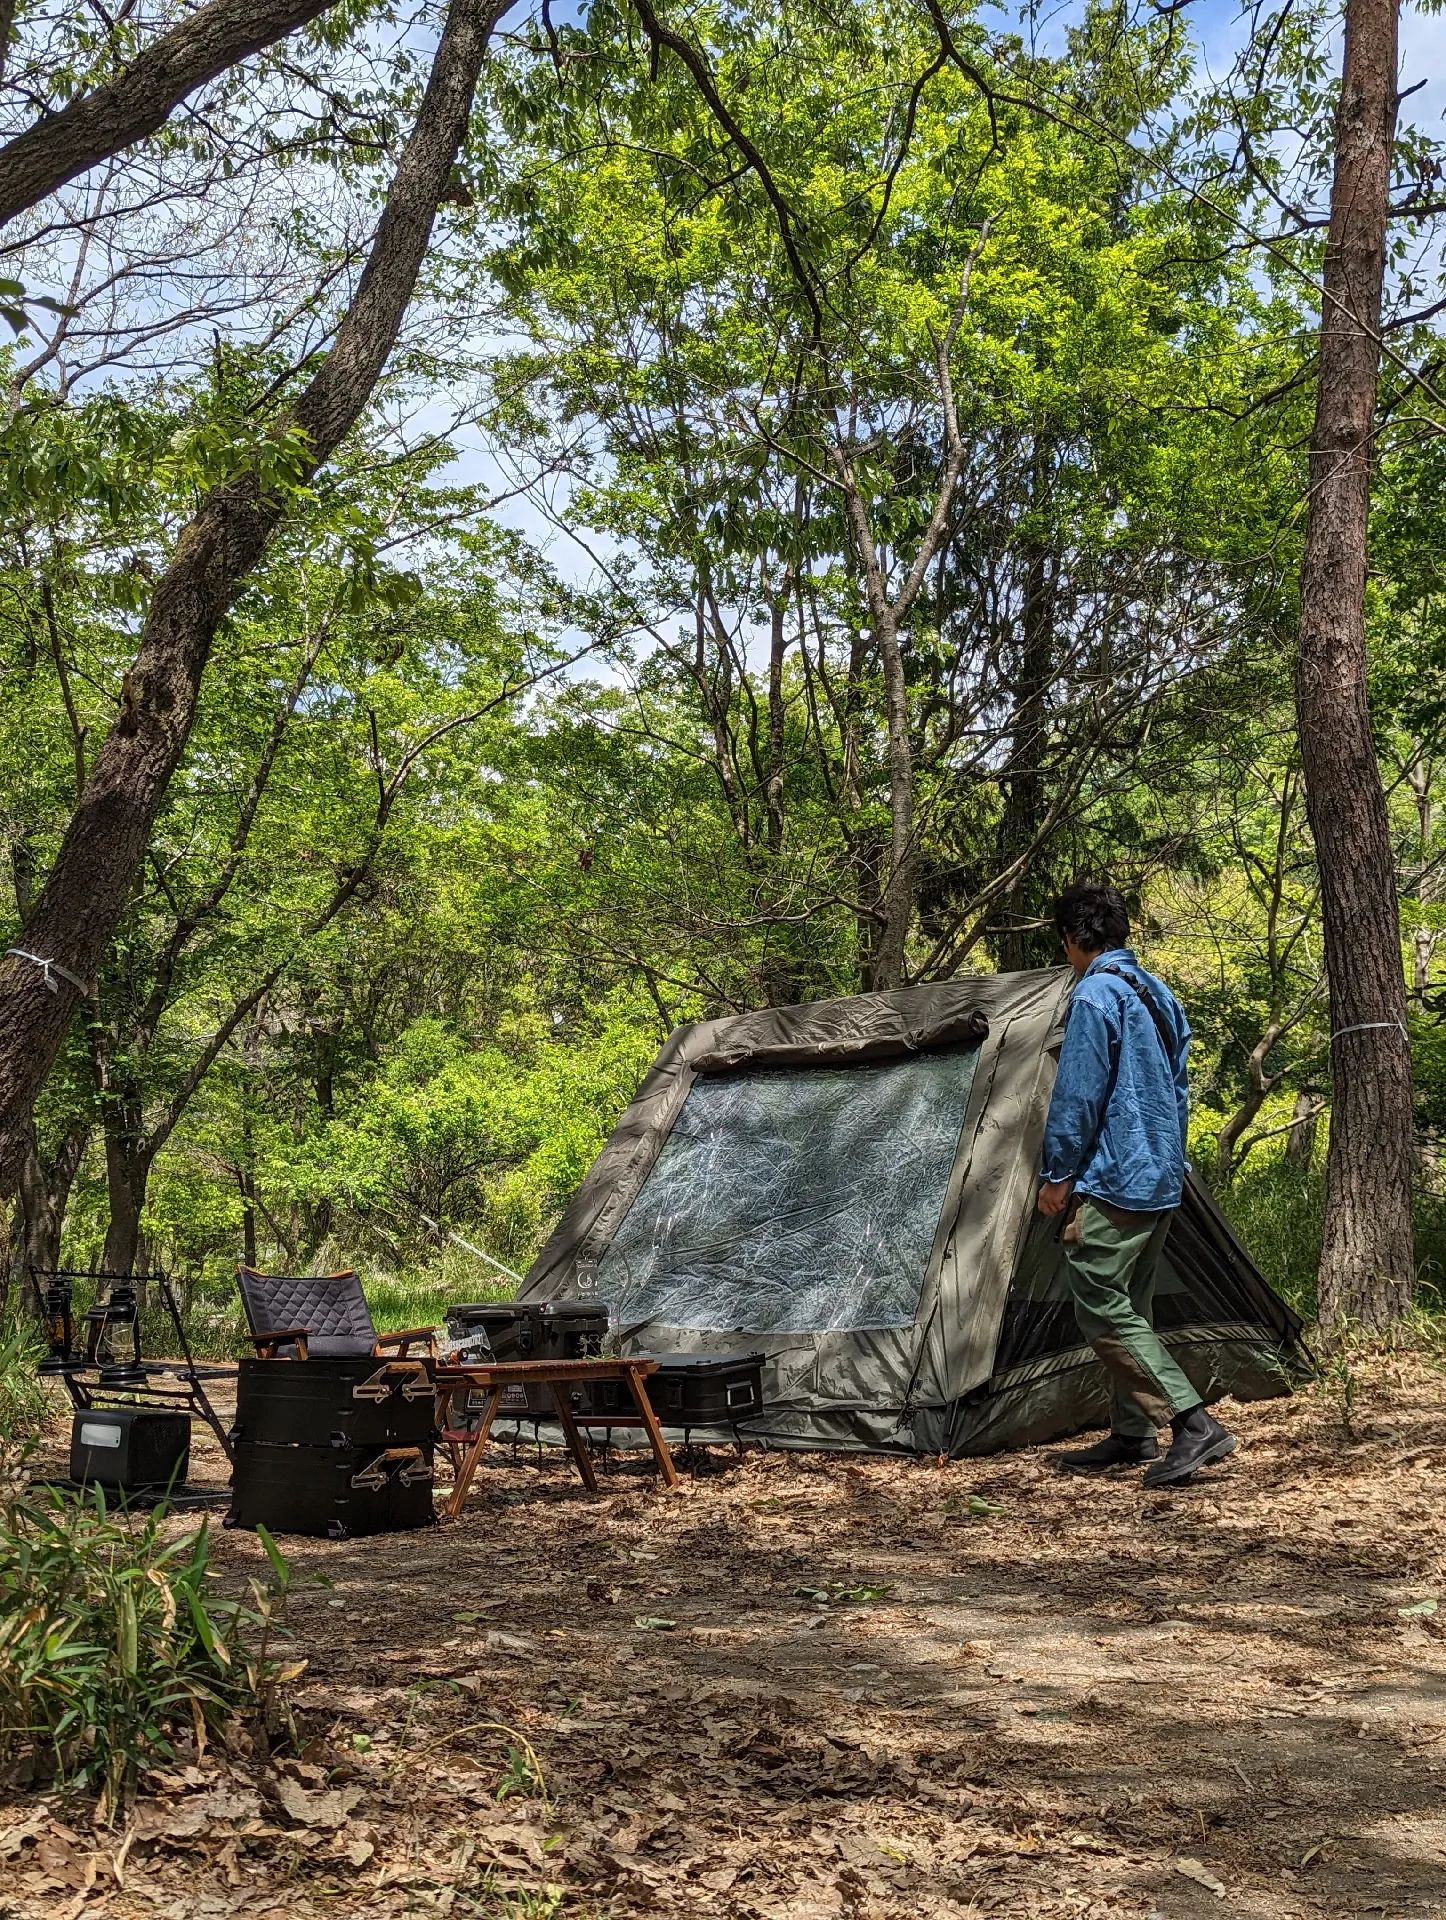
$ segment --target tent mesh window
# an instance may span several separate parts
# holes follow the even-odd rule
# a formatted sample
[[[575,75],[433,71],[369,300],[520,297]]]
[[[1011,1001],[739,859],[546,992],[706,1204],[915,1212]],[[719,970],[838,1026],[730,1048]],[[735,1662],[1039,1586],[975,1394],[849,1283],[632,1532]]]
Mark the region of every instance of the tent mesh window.
[[[914,1321],[959,1145],[979,1050],[970,1046],[858,1066],[763,1069],[699,1076],[601,1266],[600,1287],[624,1321],[697,1329],[745,1328],[758,1333],[809,1333],[907,1326]]]

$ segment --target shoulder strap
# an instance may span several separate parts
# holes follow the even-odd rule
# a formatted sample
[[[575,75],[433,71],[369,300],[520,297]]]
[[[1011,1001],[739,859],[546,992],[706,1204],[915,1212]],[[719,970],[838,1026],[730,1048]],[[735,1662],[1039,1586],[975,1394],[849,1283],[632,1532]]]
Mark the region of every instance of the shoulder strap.
[[[1095,968],[1096,972],[1107,973],[1127,983],[1143,1004],[1150,1016],[1169,1066],[1174,1072],[1174,1049],[1173,1040],[1166,1026],[1164,1019],[1152,997],[1134,977],[1123,969],[1112,965],[1105,965]]]

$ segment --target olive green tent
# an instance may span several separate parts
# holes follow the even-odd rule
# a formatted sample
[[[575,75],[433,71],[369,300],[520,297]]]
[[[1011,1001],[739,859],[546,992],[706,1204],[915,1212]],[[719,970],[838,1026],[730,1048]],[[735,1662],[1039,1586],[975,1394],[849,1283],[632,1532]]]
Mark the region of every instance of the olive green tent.
[[[1072,979],[1065,970],[994,975],[740,1015],[681,1028],[670,1037],[519,1291],[522,1299],[575,1296],[579,1266],[598,1265],[598,1292],[614,1309],[624,1352],[764,1352],[766,1412],[747,1429],[775,1445],[966,1453],[1031,1444],[1108,1420],[1104,1375],[1075,1326],[1055,1227],[1034,1212],[1040,1146]],[[1278,1395],[1302,1369],[1298,1320],[1270,1289],[1201,1185],[1192,1179],[1170,1233],[1157,1296],[1156,1324],[1181,1365],[1207,1399]]]

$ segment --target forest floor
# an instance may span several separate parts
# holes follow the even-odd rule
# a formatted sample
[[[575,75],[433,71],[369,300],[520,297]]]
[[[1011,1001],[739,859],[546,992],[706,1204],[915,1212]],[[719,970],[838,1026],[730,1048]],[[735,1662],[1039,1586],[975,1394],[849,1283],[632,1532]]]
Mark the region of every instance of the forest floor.
[[[876,1920],[907,1915],[1211,1916],[1446,1915],[1446,1379],[1409,1355],[1373,1362],[1359,1377],[1349,1439],[1336,1389],[1222,1412],[1244,1443],[1231,1461],[1177,1493],[1143,1494],[1135,1474],[1095,1481],[1061,1476],[1046,1449],[950,1464],[718,1451],[673,1495],[629,1459],[589,1499],[558,1451],[538,1465],[497,1446],[460,1524],[433,1532],[341,1543],[288,1539],[295,1652],[310,1663],[293,1693],[307,1741],[299,1760],[213,1752],[148,1777],[124,1827],[99,1830],[57,1796],[22,1795],[0,1810],[0,1914],[60,1920],[418,1913]],[[230,1581],[266,1572],[255,1536],[218,1532],[216,1559]],[[221,1479],[219,1454],[199,1449],[198,1473]]]

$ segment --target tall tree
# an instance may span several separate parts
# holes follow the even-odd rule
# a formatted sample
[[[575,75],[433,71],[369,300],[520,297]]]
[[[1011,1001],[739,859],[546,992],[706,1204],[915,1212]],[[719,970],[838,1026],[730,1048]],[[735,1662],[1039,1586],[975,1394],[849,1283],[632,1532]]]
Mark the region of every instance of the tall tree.
[[[92,767],[57,857],[28,922],[24,952],[11,951],[0,970],[0,1198],[12,1194],[25,1156],[31,1107],[79,1000],[87,991],[132,887],[153,823],[190,735],[205,667],[217,629],[243,582],[260,560],[284,515],[291,486],[307,484],[360,419],[397,337],[466,131],[487,42],[506,0],[452,0],[412,133],[401,156],[357,290],[329,352],[275,433],[278,461],[268,468],[254,458],[209,490],[178,540],[173,557],[152,597],[135,662],[124,682],[117,718]]]
[[[1324,945],[1332,1013],[1332,1116],[1318,1294],[1321,1323],[1383,1328],[1409,1308],[1412,1295],[1412,1085],[1392,839],[1368,710],[1365,617],[1367,536],[1392,157],[1397,114],[1398,0],[1347,0],[1342,81],[1321,311],[1317,403],[1309,460],[1310,491],[1302,577],[1296,696],[1309,817],[1319,861]]]

